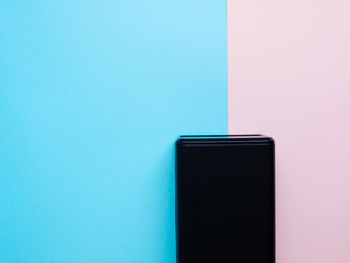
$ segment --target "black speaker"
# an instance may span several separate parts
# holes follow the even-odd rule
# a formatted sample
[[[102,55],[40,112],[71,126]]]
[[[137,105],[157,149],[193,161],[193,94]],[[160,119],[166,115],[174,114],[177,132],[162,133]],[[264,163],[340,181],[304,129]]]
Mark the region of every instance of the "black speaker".
[[[228,136],[181,136],[176,143],[176,245],[177,263],[275,263],[275,223],[274,142],[272,138],[260,135],[230,135]]]

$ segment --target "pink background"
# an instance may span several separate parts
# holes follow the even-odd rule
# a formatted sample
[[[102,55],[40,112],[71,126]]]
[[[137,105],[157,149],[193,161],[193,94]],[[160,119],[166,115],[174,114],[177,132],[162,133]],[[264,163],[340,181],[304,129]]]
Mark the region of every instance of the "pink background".
[[[318,0],[266,1],[252,0],[236,1],[228,0],[229,96],[229,130],[230,134],[241,133],[263,133],[274,137],[276,141],[277,193],[277,263],[350,263],[350,163],[348,151],[350,147],[350,105],[350,2],[340,0],[326,1]]]

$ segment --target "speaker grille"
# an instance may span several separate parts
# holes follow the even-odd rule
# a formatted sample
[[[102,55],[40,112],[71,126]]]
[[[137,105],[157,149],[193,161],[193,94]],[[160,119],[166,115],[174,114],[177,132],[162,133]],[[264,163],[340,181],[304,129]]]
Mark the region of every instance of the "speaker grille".
[[[225,138],[211,140],[207,138],[189,139],[180,139],[177,143],[177,174],[176,178],[177,226],[177,263],[211,262],[260,263],[271,263],[275,262],[274,205],[274,142],[265,137],[259,136],[253,139]]]

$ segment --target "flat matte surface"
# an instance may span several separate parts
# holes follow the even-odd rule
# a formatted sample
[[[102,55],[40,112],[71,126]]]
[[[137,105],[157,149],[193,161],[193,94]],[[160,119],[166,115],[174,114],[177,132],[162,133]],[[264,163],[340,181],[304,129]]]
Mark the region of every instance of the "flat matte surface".
[[[221,262],[233,263],[237,262],[254,263],[273,263],[275,259],[274,178],[274,145],[270,138],[255,136],[236,136],[231,138],[219,137],[196,138],[184,137],[180,138],[177,143],[177,175],[176,180],[177,186],[177,249],[178,263]]]
[[[220,1],[100,0],[44,0],[22,1],[1,0],[0,6],[0,263],[97,263],[175,263],[174,141],[180,133],[227,133],[227,56],[226,1]]]
[[[350,263],[350,173],[349,156],[350,142],[348,138],[350,131],[350,0],[294,0],[290,1],[258,0],[245,1],[228,0],[229,78],[229,133],[246,133],[261,132],[273,136],[278,144],[276,148],[276,189],[277,263]]]

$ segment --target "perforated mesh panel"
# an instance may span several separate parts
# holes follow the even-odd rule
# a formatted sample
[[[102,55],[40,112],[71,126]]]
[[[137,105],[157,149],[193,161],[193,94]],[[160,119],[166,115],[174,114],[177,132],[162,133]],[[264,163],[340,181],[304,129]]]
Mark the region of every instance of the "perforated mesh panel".
[[[272,141],[258,140],[251,142],[245,140],[241,142],[222,139],[219,143],[207,141],[205,139],[189,143],[181,139],[177,144],[177,175],[176,179],[177,189],[177,263],[216,262],[249,263],[273,263],[275,259],[274,252],[275,241],[274,236],[274,146]]]

